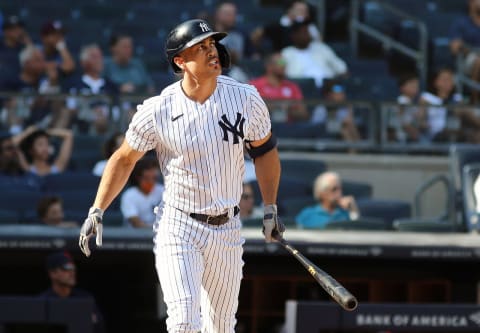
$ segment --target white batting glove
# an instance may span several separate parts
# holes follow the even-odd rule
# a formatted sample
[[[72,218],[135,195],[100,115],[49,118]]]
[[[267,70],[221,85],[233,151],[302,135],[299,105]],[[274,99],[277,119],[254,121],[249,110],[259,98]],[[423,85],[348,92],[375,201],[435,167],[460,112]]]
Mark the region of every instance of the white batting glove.
[[[92,236],[96,234],[96,245],[100,247],[102,243],[103,223],[102,225],[103,213],[104,213],[102,209],[91,207],[88,212],[88,216],[81,227],[80,232],[79,245],[82,252],[88,257],[90,256],[91,252],[89,248],[89,241]]]
[[[263,230],[262,230],[265,237],[265,241],[268,243],[275,241],[274,237],[277,232],[281,237],[285,231],[285,227],[283,223],[278,219],[277,209],[277,205],[272,204],[264,206]]]

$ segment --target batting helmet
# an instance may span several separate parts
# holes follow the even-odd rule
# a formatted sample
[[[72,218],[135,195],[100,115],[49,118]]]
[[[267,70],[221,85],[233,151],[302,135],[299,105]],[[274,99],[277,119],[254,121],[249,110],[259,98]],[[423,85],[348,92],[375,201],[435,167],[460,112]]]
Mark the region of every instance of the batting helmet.
[[[223,45],[218,42],[228,35],[224,32],[214,32],[206,21],[199,19],[192,19],[184,22],[175,27],[169,34],[166,41],[165,50],[168,61],[176,73],[180,73],[181,69],[173,62],[174,57],[184,50],[198,43],[207,38],[212,37],[214,38],[220,62],[223,68],[228,68],[230,65],[230,57],[224,45]]]

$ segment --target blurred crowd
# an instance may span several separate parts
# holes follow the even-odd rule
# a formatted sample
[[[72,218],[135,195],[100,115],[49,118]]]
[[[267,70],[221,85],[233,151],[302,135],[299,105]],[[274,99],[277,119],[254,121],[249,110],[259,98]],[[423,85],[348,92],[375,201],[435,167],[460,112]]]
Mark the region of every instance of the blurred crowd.
[[[135,111],[135,104],[146,96],[158,94],[167,83],[155,81],[149,68],[135,53],[135,35],[113,30],[106,49],[102,49],[103,42],[100,35],[97,42],[82,45],[76,55],[69,46],[69,31],[60,18],[46,21],[34,35],[40,36],[39,40],[33,40],[20,14],[3,17],[0,47],[0,158],[0,176],[4,184],[21,184],[42,189],[42,177],[74,171],[87,172],[99,177],[108,158],[123,139],[122,134]],[[352,143],[367,139],[369,118],[350,97],[351,66],[348,59],[342,58],[326,40],[316,22],[318,8],[305,0],[287,1],[281,17],[267,17],[262,25],[248,26],[234,1],[220,1],[212,11],[198,12],[197,17],[209,20],[215,30],[228,32],[228,36],[222,40],[232,56],[232,66],[224,74],[256,87],[269,106],[273,123],[308,126],[318,133],[326,133],[326,138]],[[405,143],[467,142],[480,143],[480,112],[477,93],[474,89],[463,95],[458,92],[456,78],[457,68],[443,66],[433,70],[430,80],[424,85],[415,71],[399,74],[397,96],[389,110],[385,131],[389,140]],[[141,227],[151,225],[154,218],[150,207],[162,193],[161,177],[153,166],[142,162],[119,206],[126,226]],[[480,46],[480,0],[466,0],[468,11],[451,24],[450,37],[451,54],[465,59],[463,71],[474,81],[480,80],[480,58],[476,48]],[[44,190],[45,194],[38,203],[36,220],[49,225],[74,226],[81,221],[70,221],[62,211],[62,197]],[[77,136],[97,136],[104,145],[103,152],[96,151],[96,162],[87,168],[75,168],[71,158],[76,156]],[[248,64],[260,64],[260,74],[253,76]],[[293,137],[302,135],[303,127],[294,127]],[[250,194],[247,181],[244,196],[248,202]],[[171,82],[180,78],[166,72]],[[315,189],[315,199],[321,198]],[[157,61],[164,61],[160,54]]]

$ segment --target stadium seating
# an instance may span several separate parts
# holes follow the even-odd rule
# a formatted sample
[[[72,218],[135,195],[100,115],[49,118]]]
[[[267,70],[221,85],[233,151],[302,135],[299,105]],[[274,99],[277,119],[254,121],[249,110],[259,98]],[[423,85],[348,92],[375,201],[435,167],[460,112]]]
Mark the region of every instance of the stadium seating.
[[[85,190],[93,192],[97,189],[99,182],[100,178],[94,175],[90,172],[64,172],[64,173],[49,175],[45,176],[44,181],[44,192],[57,192],[68,191]]]
[[[292,159],[282,158],[281,163],[282,175],[289,178],[301,180],[308,183],[312,183],[318,175],[326,171],[327,167],[326,163],[320,160],[306,159],[297,159],[299,158]]]
[[[393,221],[402,218],[411,218],[411,208],[409,203],[404,201],[396,200],[374,199],[366,198],[368,199],[364,199],[358,200],[357,204],[359,209],[361,218],[367,218],[365,219],[373,218],[378,219],[384,222],[384,226],[389,229],[392,229],[392,225]]]
[[[17,212],[11,210],[5,209],[0,209],[0,225],[9,224],[16,224],[20,222],[19,215]]]
[[[366,219],[361,218],[353,221],[340,221],[330,222],[326,224],[324,228],[327,230],[366,230],[364,231],[387,230],[388,226],[384,221],[380,219]]]

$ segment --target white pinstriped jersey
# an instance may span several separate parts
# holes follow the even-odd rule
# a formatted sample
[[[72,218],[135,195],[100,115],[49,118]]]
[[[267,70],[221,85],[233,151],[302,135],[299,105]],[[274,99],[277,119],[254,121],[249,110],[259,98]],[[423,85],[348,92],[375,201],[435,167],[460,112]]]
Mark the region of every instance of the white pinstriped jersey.
[[[184,93],[179,81],[165,88],[160,95],[146,100],[138,107],[126,134],[126,140],[133,149],[140,151],[156,150],[165,185],[163,200],[165,204],[184,211],[216,215],[224,213],[227,209],[236,206],[240,200],[244,171],[243,140],[252,141],[261,139],[267,136],[271,129],[271,124],[268,109],[254,86],[240,83],[226,76],[218,76],[217,86],[213,94],[202,104],[189,99]]]

